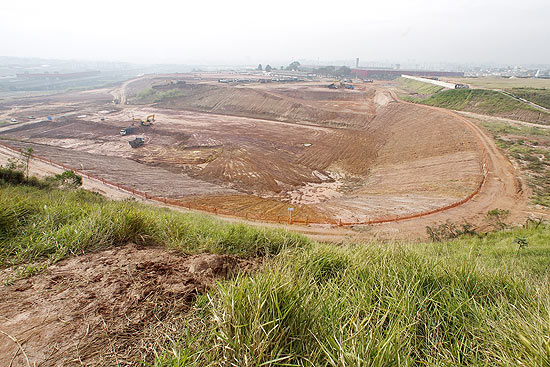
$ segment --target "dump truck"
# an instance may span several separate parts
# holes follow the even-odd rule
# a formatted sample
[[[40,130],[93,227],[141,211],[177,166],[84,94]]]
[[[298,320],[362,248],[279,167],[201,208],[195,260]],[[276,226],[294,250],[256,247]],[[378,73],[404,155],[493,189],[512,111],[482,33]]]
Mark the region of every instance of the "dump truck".
[[[135,127],[133,126],[129,126],[125,128],[120,130],[120,135],[123,136],[130,135],[133,131],[134,133]]]
[[[133,148],[137,148],[143,145],[144,145],[144,138],[142,137],[136,137],[134,140],[130,141],[129,140],[129,145]]]

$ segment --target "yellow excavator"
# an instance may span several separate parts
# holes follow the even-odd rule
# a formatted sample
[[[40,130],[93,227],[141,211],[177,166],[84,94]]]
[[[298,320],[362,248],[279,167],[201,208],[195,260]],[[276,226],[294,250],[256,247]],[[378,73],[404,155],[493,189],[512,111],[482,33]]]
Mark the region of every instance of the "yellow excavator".
[[[138,118],[133,118],[132,121],[138,123],[142,126],[151,126],[155,120],[155,115],[153,114],[148,116],[147,117],[145,120]]]

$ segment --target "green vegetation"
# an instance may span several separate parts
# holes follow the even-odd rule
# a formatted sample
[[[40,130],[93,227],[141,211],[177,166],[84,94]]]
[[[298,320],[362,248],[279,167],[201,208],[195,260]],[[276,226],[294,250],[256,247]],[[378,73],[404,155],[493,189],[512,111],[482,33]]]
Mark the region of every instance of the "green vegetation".
[[[534,204],[550,207],[550,129],[546,129],[537,127],[518,126],[502,122],[493,122],[479,121],[482,126],[492,133],[497,145],[505,151],[510,158],[516,161],[527,178],[527,181],[533,191],[531,199]]]
[[[464,235],[449,241],[416,244],[376,243],[338,245],[318,244],[286,231],[260,229],[238,224],[228,224],[204,215],[183,214],[130,201],[114,202],[82,190],[60,190],[49,187],[41,188],[25,184],[11,185],[4,181],[0,186],[0,267],[46,261],[20,268],[18,276],[32,276],[52,262],[69,255],[129,242],[162,245],[188,253],[209,252],[251,256],[272,255],[260,271],[215,284],[207,294],[200,295],[186,316],[181,335],[156,353],[155,366],[404,366],[420,365],[441,366],[545,366],[550,364],[550,226],[540,221],[531,221],[522,226],[485,235]],[[503,221],[507,213],[496,208],[488,214]]]
[[[107,200],[98,195],[83,190],[69,191],[25,185],[14,186],[5,184],[0,187],[0,268],[29,262],[45,260],[53,262],[71,254],[132,242],[140,244],[156,244],[178,249],[186,253],[208,252],[233,254],[243,256],[271,255],[279,252],[283,248],[307,245],[308,241],[303,237],[280,230],[270,230],[253,228],[239,224],[228,224],[204,215],[180,214],[164,209],[157,209],[131,201],[116,202]]]
[[[158,354],[155,366],[208,366],[227,365],[250,366],[274,365],[295,366],[401,366],[421,365],[440,366],[505,366],[518,365],[541,366],[550,364],[550,298],[548,257],[550,253],[550,227],[542,224],[530,223],[524,227],[483,237],[469,236],[449,242],[407,245],[391,244],[374,244],[339,246],[316,244],[308,249],[287,251],[279,255],[262,271],[252,276],[239,278],[221,285],[198,300],[182,338]]]
[[[400,83],[402,86],[419,94],[427,95],[431,95],[439,92],[445,88],[433,84],[425,83],[411,79],[401,77],[395,80]]]
[[[550,109],[550,89],[521,88],[514,88],[509,90],[509,92],[516,96],[523,98],[540,106],[545,107]]]
[[[136,96],[136,100],[140,103],[156,103],[185,96],[188,94],[183,91],[178,89],[160,90],[156,90],[152,88],[148,88],[139,92]]]
[[[418,101],[424,104],[457,110],[467,110],[469,106],[476,107],[481,110],[485,110],[489,114],[495,114],[499,112],[508,112],[523,108],[525,105],[514,99],[499,92],[489,90],[469,89],[459,89],[457,90],[447,90],[425,99]]]
[[[412,97],[403,97],[403,99],[413,102],[450,109],[504,117],[543,124],[550,124],[550,113],[542,112],[537,109],[500,92],[490,90],[472,89],[458,89],[441,91],[426,98]]]
[[[136,99],[140,100],[144,100],[150,98],[155,95],[155,91],[156,92],[153,88],[149,87],[149,88],[142,90],[136,94]]]

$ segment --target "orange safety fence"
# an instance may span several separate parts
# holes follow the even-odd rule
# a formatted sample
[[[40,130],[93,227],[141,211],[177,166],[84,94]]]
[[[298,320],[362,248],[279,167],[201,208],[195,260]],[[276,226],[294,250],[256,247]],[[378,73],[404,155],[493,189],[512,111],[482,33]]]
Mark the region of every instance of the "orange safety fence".
[[[317,221],[288,219],[280,216],[275,220],[261,217],[249,216],[246,212],[243,217],[242,213],[207,206],[193,205],[189,202],[162,197],[158,197],[145,192],[140,191],[130,187],[118,184],[92,174],[83,172],[82,171],[61,163],[55,162],[50,159],[34,154],[31,155],[32,158],[43,162],[66,170],[70,170],[86,178],[97,181],[133,195],[149,200],[156,201],[168,205],[221,215],[236,217],[248,220],[285,224],[321,224],[339,226],[368,225],[395,222],[410,219],[418,218],[437,213],[460,206],[469,201],[480,192],[487,179],[487,154],[484,147],[482,149],[482,156],[481,169],[483,177],[476,190],[463,199],[445,206],[430,210],[411,214],[387,216],[375,218],[371,218],[365,221],[351,222],[345,222],[341,220],[329,220]],[[17,153],[25,153],[22,149],[9,146],[0,142],[0,146]]]

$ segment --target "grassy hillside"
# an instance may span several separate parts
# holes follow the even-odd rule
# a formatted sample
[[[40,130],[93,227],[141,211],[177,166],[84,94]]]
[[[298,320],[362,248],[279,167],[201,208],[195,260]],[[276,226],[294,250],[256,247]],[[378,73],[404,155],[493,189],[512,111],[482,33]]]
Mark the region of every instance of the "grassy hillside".
[[[401,366],[421,365],[440,366],[503,366],[518,365],[541,366],[550,364],[550,297],[548,264],[550,227],[532,224],[520,229],[493,234],[483,238],[469,237],[449,242],[420,244],[408,246],[397,244],[371,244],[343,246],[317,244],[310,248],[282,253],[262,272],[226,283],[198,301],[183,337],[159,355],[157,366],[192,366],[227,365],[249,366],[272,365],[299,366]],[[515,241],[519,238],[526,240],[528,247],[520,249]]]
[[[413,102],[456,110],[465,111],[502,117],[543,124],[550,124],[550,113],[542,112],[530,106],[500,92],[490,90],[470,89],[460,89],[458,90],[446,90],[432,95],[426,98],[421,98],[409,97],[405,99]]]
[[[339,245],[313,243],[298,235],[225,223],[202,215],[178,213],[128,201],[114,202],[81,190],[66,191],[45,187],[0,185],[0,186],[0,267],[46,259],[54,261],[74,253],[131,242],[162,245],[189,253],[206,252],[227,253],[245,256],[274,255],[260,271],[213,285],[209,292],[198,297],[191,310],[186,312],[179,338],[171,339],[163,350],[158,350],[154,366],[408,366],[415,365],[448,366],[509,366],[513,365],[540,366],[550,365],[550,226],[532,221],[523,227],[486,235],[465,237],[442,243],[404,244],[399,243]]]
[[[407,89],[411,90],[419,94],[430,95],[439,92],[445,88],[439,86],[410,79],[401,77],[395,80],[401,85]]]
[[[525,99],[539,105],[550,109],[550,89],[521,88],[513,88],[508,91],[517,96]]]
[[[83,190],[73,191],[27,186],[16,186],[2,185],[0,189],[0,268],[8,266],[46,260],[52,263],[69,255],[131,242],[139,244],[155,244],[177,249],[187,253],[207,252],[232,254],[242,256],[252,256],[273,254],[288,246],[303,246],[309,242],[303,237],[283,231],[258,229],[238,224],[229,224],[204,215],[192,214],[180,214],[169,210],[143,205],[133,201],[109,201],[100,196]]]

